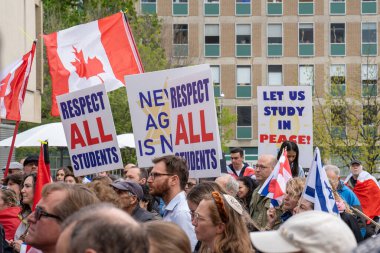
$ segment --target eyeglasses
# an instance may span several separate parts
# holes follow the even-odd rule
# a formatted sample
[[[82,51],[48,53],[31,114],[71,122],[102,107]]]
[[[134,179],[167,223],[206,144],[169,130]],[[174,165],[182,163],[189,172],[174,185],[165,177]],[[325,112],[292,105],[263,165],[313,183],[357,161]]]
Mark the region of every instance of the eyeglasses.
[[[156,178],[162,176],[172,176],[175,174],[163,173],[158,173],[153,172],[149,173],[148,179],[150,176],[154,181],[155,179]]]
[[[261,170],[264,169],[269,168],[269,167],[262,165],[258,164],[254,166],[254,169],[258,170],[257,169]]]
[[[190,211],[191,219],[193,221],[196,223],[198,223],[199,220],[203,220],[206,221],[209,220],[205,218],[201,216],[200,215],[200,214],[194,211]]]
[[[35,217],[36,221],[40,220],[42,216],[47,217],[53,218],[59,221],[62,221],[62,217],[61,219],[59,216],[51,214],[43,210],[41,207],[37,206],[36,207],[34,211],[35,213]]]
[[[114,191],[119,195],[126,193],[130,196],[136,196],[134,194],[129,191],[125,190],[121,190],[116,188],[114,188]]]

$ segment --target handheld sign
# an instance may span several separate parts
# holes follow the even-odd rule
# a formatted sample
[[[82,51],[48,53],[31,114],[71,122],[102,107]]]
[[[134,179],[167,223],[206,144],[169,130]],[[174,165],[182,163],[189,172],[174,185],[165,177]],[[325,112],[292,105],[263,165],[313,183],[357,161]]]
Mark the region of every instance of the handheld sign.
[[[57,97],[60,114],[65,133],[72,165],[75,176],[81,176],[106,171],[122,168],[123,166],[112,115],[107,94],[104,85],[99,85],[63,95]]]
[[[220,175],[220,160],[222,156],[219,132],[211,74],[211,68],[193,74],[189,74],[177,79],[169,79],[169,86],[171,116],[170,120],[173,150],[176,156],[180,156],[186,159],[189,165],[190,177],[198,178],[203,177],[216,177]]]
[[[130,75],[125,77],[129,104],[136,147],[136,152],[139,166],[144,167],[152,166],[152,159],[167,154],[174,154],[182,156],[188,161],[190,172],[190,177],[208,177],[212,174],[219,175],[220,171],[219,161],[220,157],[220,144],[219,135],[216,118],[215,104],[212,84],[211,73],[209,65],[198,65],[194,66],[146,73],[137,75]],[[175,127],[178,121],[178,116],[180,112],[185,112],[186,120],[184,117],[181,122],[181,131],[178,146],[175,142],[177,135]],[[189,136],[198,136],[202,138],[201,118],[207,119],[203,128],[204,132],[202,141],[197,137],[188,142],[185,149],[180,149]],[[213,136],[212,139],[213,147],[202,144],[207,142],[211,143],[207,134],[212,131]],[[202,83],[202,88],[198,88],[197,84],[200,79],[203,83],[203,79],[208,78],[207,86]],[[199,165],[199,159],[207,159],[206,156],[210,159],[204,164]],[[186,84],[177,89],[178,82]],[[189,149],[188,145],[194,146],[194,149]],[[203,97],[203,100],[198,99],[198,95]],[[208,97],[206,101],[205,97],[207,92]],[[200,109],[205,109],[201,114]],[[191,116],[192,124],[189,123]],[[190,117],[189,112],[193,112]]]
[[[313,132],[312,93],[311,86],[258,86],[258,149],[258,154],[271,154],[276,155],[282,143],[287,140],[297,143],[300,151],[299,162],[302,167],[310,167],[310,162],[313,158]]]

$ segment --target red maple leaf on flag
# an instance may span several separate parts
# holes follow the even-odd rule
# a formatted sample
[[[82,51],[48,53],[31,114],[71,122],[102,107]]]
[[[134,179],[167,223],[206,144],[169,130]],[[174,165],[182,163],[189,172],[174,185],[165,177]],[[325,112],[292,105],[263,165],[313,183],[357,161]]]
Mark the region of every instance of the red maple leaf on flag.
[[[76,68],[76,72],[79,76],[79,77],[88,79],[93,76],[96,76],[103,82],[102,78],[98,76],[98,74],[106,72],[103,70],[103,65],[102,63],[96,56],[92,58],[88,57],[86,62],[83,55],[83,51],[82,50],[78,52],[78,51],[73,45],[74,52],[72,53],[74,53],[76,57],[75,61],[71,62],[72,65]]]

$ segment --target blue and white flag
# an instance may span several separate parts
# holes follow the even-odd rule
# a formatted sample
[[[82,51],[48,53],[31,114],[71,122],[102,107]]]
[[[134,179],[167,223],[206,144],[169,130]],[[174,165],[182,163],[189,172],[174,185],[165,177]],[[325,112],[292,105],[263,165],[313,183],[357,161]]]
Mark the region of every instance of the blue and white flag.
[[[313,162],[312,162],[306,182],[306,186],[303,194],[303,198],[313,203],[314,203],[314,210],[318,210],[338,215],[339,213],[333,194],[332,189],[325,171],[322,166],[320,152],[317,146],[315,149]]]

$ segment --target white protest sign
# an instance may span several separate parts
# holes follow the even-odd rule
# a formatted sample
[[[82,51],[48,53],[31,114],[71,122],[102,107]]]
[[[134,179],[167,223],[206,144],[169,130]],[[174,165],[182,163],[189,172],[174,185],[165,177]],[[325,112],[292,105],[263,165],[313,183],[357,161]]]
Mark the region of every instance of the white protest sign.
[[[203,177],[216,177],[220,175],[220,160],[222,155],[216,111],[211,74],[211,68],[193,74],[189,74],[177,79],[169,79],[170,109],[170,121],[174,154],[183,157],[187,160],[190,172],[190,177],[198,178]]]
[[[80,176],[122,168],[123,164],[118,144],[112,115],[107,94],[104,85],[99,85],[91,87],[59,96],[57,96],[57,100],[61,118],[65,133],[72,166],[75,176]]]
[[[300,151],[299,160],[299,164],[303,167],[309,167],[313,158],[313,124],[312,101],[312,91],[310,86],[258,86],[258,143],[258,154],[271,154],[276,155],[282,143],[287,140],[297,143]]]
[[[175,154],[183,156],[189,162],[190,177],[209,177],[210,174],[220,174],[219,158],[221,158],[219,134],[216,120],[215,104],[212,84],[211,73],[209,65],[198,65],[195,66],[152,72],[136,75],[130,75],[125,77],[128,99],[132,121],[133,130],[136,146],[136,152],[138,160],[138,165],[142,167],[148,167],[153,165],[152,160],[154,158],[169,154]],[[194,127],[191,132],[195,135],[201,133],[199,111],[201,107],[210,111],[204,116],[209,120],[204,127],[206,136],[211,131],[213,131],[213,146],[213,153],[211,154],[211,146],[192,143],[194,146],[194,151],[198,150],[196,161],[192,168],[191,161],[193,155],[189,158],[189,153],[184,154],[184,150],[190,153],[191,149],[180,150],[174,142],[176,133],[172,133],[171,117],[172,113],[178,114],[178,111],[192,112],[193,111],[197,113],[197,118],[194,114],[193,123]],[[195,105],[193,102],[184,108],[171,108],[171,92],[175,93],[176,88],[172,89],[171,85],[177,85],[178,78],[184,77],[184,80],[194,80],[199,81],[198,76],[209,77],[209,82],[207,86],[208,100],[202,100],[202,103]],[[200,157],[204,158],[205,152],[210,159],[207,163],[207,170],[216,170],[211,173],[207,172],[202,160],[202,165],[196,164]],[[189,84],[187,92],[187,86],[183,91],[185,95],[192,91],[197,89],[197,85],[193,86]],[[188,119],[185,123],[186,130],[190,132]],[[206,92],[203,87],[202,96]],[[210,169],[211,163],[213,167],[218,167]],[[202,173],[201,167],[204,168]]]

